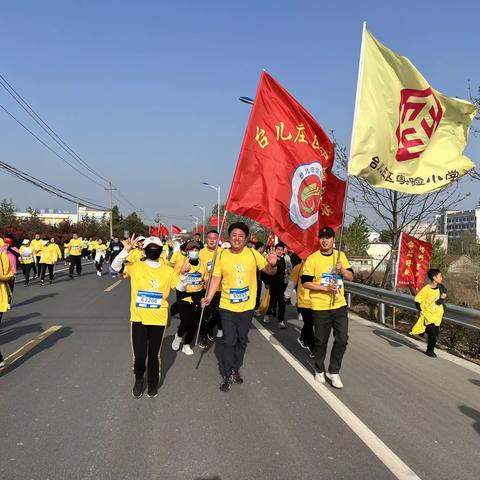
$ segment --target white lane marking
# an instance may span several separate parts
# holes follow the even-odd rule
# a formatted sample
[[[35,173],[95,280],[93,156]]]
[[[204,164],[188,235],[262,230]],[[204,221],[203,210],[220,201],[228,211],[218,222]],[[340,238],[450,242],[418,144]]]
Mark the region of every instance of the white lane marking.
[[[313,375],[291,354],[286,350],[272,334],[255,319],[253,319],[253,324],[263,336],[277,351],[300,375],[364,443],[391,472],[398,480],[410,480],[415,479],[420,480],[416,473],[412,470],[374,433],[337,397],[330,391],[328,387],[315,381]]]
[[[110,292],[112,290],[122,282],[122,279],[121,279],[117,281],[110,286],[105,289],[104,292]]]
[[[407,340],[418,346],[422,349],[426,347],[425,342],[423,342],[414,337],[403,335],[403,334],[385,326],[368,320],[361,317],[356,313],[349,311],[349,318],[361,324],[370,328],[374,327],[391,333],[393,340],[397,336],[399,336],[398,342]],[[460,366],[480,375],[480,366],[474,363],[437,348],[435,351],[438,357]]]

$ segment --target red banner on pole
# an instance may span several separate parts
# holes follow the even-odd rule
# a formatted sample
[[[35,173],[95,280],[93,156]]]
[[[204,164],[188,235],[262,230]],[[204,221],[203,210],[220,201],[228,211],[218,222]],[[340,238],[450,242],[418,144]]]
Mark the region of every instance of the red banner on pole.
[[[160,224],[159,233],[161,234],[158,236],[168,236],[170,232],[169,231],[163,224]]]
[[[425,277],[428,270],[432,253],[432,244],[428,242],[419,240],[412,236],[402,232],[400,239],[399,255],[397,263],[397,286],[413,286],[417,291],[422,288]]]
[[[217,216],[212,215],[209,220],[209,225],[213,227],[218,227],[218,220]]]
[[[159,231],[159,229],[155,227],[151,226],[150,225],[149,231],[150,229],[150,236],[160,237]]]
[[[175,234],[180,234],[182,230],[181,228],[177,226],[172,224],[172,233]]]
[[[327,184],[334,158],[334,147],[326,134],[310,114],[278,83],[263,71],[248,124],[226,207],[228,211],[249,217],[271,230],[303,259],[318,248],[319,210],[322,204],[322,192],[330,191]]]

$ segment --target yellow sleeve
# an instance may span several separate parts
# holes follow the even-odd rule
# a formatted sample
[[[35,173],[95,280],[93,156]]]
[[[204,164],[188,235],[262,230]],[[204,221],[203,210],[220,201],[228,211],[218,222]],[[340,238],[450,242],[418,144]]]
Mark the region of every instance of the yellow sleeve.
[[[417,294],[415,297],[414,301],[421,304],[424,300],[425,292],[425,287],[423,287]]]
[[[4,281],[8,281],[12,276],[13,278],[13,274],[8,256],[6,253],[2,252],[0,254],[0,259],[2,266],[2,280]]]
[[[125,267],[123,275],[124,278],[128,278],[133,276],[137,264],[136,262],[134,263],[124,263]]]
[[[310,255],[306,260],[304,265],[303,268],[302,275],[308,276],[315,277],[315,267],[312,255]]]
[[[57,243],[56,245],[56,249],[58,257],[58,259],[61,259],[62,258],[62,254],[60,249]]]
[[[222,254],[224,252],[220,252],[217,257],[214,267],[213,271],[212,276],[218,277],[222,277],[222,270],[221,266]]]
[[[268,262],[265,257],[264,257],[260,254],[255,249],[251,249],[251,250],[254,255],[258,269],[263,270],[268,264]]]
[[[298,284],[299,279],[300,275],[300,271],[302,266],[302,264],[297,264],[293,269],[290,275],[289,280],[296,284]]]

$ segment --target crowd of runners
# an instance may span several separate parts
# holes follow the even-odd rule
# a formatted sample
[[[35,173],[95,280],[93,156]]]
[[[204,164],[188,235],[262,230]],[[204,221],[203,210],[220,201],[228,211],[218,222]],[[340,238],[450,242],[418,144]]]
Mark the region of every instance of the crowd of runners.
[[[222,342],[221,365],[223,375],[219,390],[229,392],[233,385],[244,383],[240,372],[248,342],[248,336],[254,314],[267,324],[275,320],[279,329],[286,329],[285,312],[287,304],[294,303],[303,326],[297,340],[299,345],[314,362],[316,382],[324,383],[328,381],[334,388],[342,388],[343,384],[339,374],[348,341],[347,304],[344,293],[344,280],[353,281],[353,271],[345,254],[334,249],[335,235],[333,228],[327,227],[320,229],[319,249],[303,261],[281,241],[269,247],[249,240],[249,227],[241,221],[228,226],[228,238],[221,242],[217,230],[209,230],[204,244],[197,233],[192,239],[170,239],[154,237],[135,236],[122,240],[113,236],[108,242],[101,239],[82,239],[76,234],[60,247],[53,238],[43,238],[37,233],[33,239],[25,239],[19,244],[13,236],[6,235],[0,241],[0,318],[12,305],[18,266],[23,269],[24,284],[28,287],[35,278],[43,287],[47,273],[50,285],[55,280],[55,265],[62,261],[69,264],[68,271],[71,279],[82,273],[82,261],[95,263],[97,275],[123,276],[131,281],[130,319],[134,377],[133,396],[139,399],[147,389],[147,396],[155,397],[158,392],[160,365],[160,352],[170,318],[178,315],[180,320],[172,343],[166,347],[190,356],[195,354],[193,348],[198,344],[200,350],[205,349],[218,337]],[[441,278],[435,270],[427,293],[422,293],[417,300],[424,319],[428,317],[423,296],[436,300],[436,328],[428,327],[429,348],[433,354],[446,293],[438,288]],[[325,363],[328,342],[332,329],[334,340],[327,369]],[[0,368],[6,365],[0,352]]]

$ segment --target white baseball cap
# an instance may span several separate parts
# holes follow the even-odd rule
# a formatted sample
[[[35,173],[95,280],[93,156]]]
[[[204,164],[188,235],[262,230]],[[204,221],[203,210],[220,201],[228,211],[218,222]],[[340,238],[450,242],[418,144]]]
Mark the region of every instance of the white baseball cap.
[[[144,236],[141,236],[137,237],[136,241],[138,242],[141,241],[145,241],[145,237]]]
[[[161,247],[163,246],[162,242],[159,237],[151,236],[149,237],[147,237],[144,241],[143,247],[144,249],[153,244],[158,246]]]

